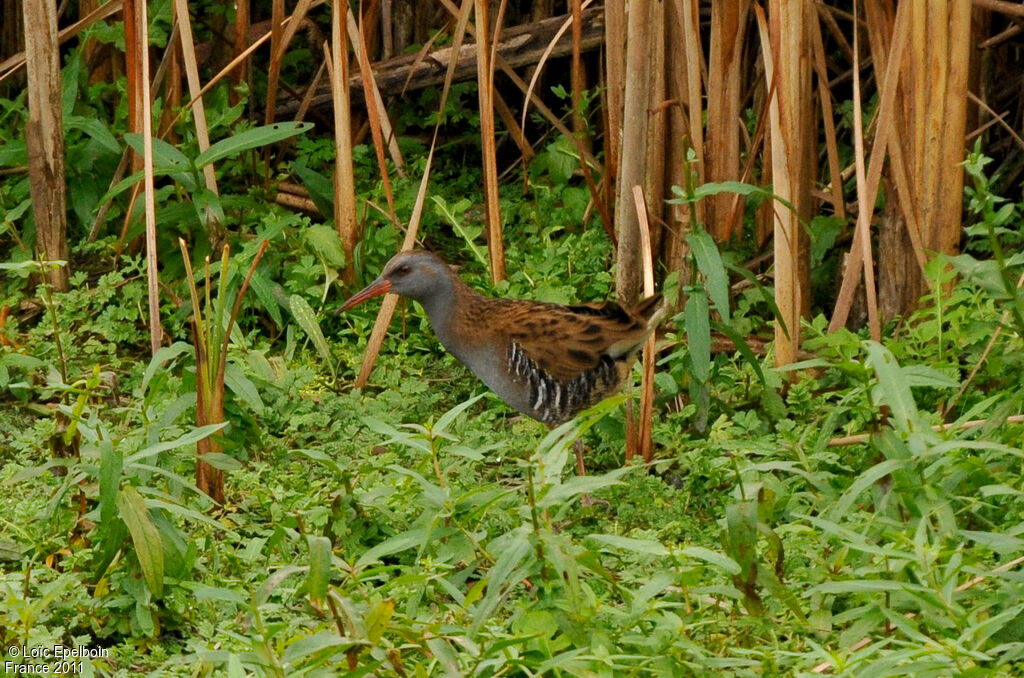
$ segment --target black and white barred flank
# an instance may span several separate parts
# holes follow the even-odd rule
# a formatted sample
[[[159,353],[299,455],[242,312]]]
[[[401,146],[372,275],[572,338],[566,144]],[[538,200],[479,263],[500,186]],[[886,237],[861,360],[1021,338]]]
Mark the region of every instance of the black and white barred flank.
[[[607,393],[619,384],[619,371],[615,359],[608,355],[601,355],[598,363],[568,381],[561,382],[539,367],[535,361],[528,356],[517,342],[511,341],[509,353],[509,372],[519,379],[524,379],[529,387],[529,399],[536,418],[547,424],[558,424],[566,421],[604,397]]]

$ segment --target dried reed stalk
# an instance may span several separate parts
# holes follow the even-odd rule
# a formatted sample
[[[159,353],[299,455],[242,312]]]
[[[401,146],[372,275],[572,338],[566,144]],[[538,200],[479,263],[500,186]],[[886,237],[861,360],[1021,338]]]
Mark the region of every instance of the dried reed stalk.
[[[336,156],[334,182],[334,217],[345,255],[345,267],[341,273],[342,279],[349,284],[355,280],[353,257],[358,238],[351,121],[348,48],[346,40],[346,27],[348,16],[348,5],[340,0],[332,0],[332,26],[331,49],[324,45],[331,85],[335,130],[335,144]]]
[[[707,151],[706,177],[709,182],[735,181],[740,178],[741,158],[740,134],[742,126],[743,51],[745,46],[750,4],[749,0],[711,0],[711,30],[709,48],[709,81],[716,85],[708,89],[706,142]],[[731,193],[721,193],[708,198],[706,228],[718,242],[726,241],[734,235],[742,224],[743,201]]]
[[[405,164],[384,103],[378,87],[364,36],[365,26],[356,22],[351,9],[348,10],[348,35],[358,60],[372,133],[377,146],[382,146],[382,142],[386,143],[387,148],[399,176],[405,177]],[[389,199],[389,206],[393,207],[390,200],[390,182],[386,180],[385,186]],[[382,163],[382,175],[385,174]],[[316,89],[310,86],[310,91]]]
[[[235,16],[233,50],[233,58],[237,59],[246,49],[246,44],[248,40],[250,23],[250,0],[235,0]],[[238,90],[239,85],[248,79],[249,64],[245,64],[231,71],[231,85],[229,91],[229,101],[232,106],[237,105],[241,96]]]
[[[57,12],[55,3],[45,2],[27,2],[23,5],[27,68],[27,93],[29,117],[26,127],[30,188],[39,254],[44,260],[70,262],[67,238],[66,195],[60,61],[57,33]],[[57,291],[67,291],[69,284],[68,265],[60,266],[47,266],[43,272],[50,285]]]
[[[285,17],[284,6],[284,0],[272,0],[271,21],[271,37],[270,56],[267,74],[267,85],[266,104],[264,120],[264,124],[270,124],[274,121],[276,112],[276,101],[281,59],[283,55],[281,48],[283,32],[283,22]]]
[[[366,107],[378,165],[392,222],[397,221],[393,193],[385,156],[385,145],[392,151],[392,158],[398,168],[402,161],[401,154],[397,150],[397,140],[393,135],[389,119],[377,86],[362,33],[363,27],[357,23],[351,8],[347,8],[347,20],[348,38],[357,57],[365,97]],[[393,142],[388,144],[385,140],[385,136]]]
[[[496,134],[493,103],[494,79],[493,53],[489,38],[488,0],[475,0],[476,42],[479,110],[483,159],[484,193],[491,279],[493,285],[506,278],[504,247],[501,216],[496,153]],[[506,3],[502,0],[496,25],[495,32],[500,32],[501,19]]]
[[[900,66],[909,31],[912,27],[910,3],[905,3],[898,6],[892,32],[892,47],[885,66],[884,79],[880,80],[880,98],[871,157],[863,184],[858,181],[858,218],[840,289],[829,325],[829,331],[835,331],[846,324],[865,260],[871,267],[870,246],[870,222],[881,176],[886,151],[891,137],[895,134],[897,93],[900,85]],[[871,283],[866,286],[870,313],[871,305],[875,292],[872,274]],[[859,78],[855,82],[855,106],[859,112]],[[856,154],[857,160],[863,166],[863,145]],[[855,134],[862,134],[861,125],[855,125]],[[859,68],[855,54],[855,75]],[[881,331],[872,327],[873,336]],[[870,274],[865,270],[866,281]]]
[[[606,159],[604,177],[607,182],[614,182],[617,177],[619,152],[621,139],[625,77],[624,73],[625,57],[625,25],[626,17],[625,0],[605,0],[605,32],[604,61],[607,124],[605,134]],[[606,196],[611,193],[605,190]]]
[[[809,27],[814,55],[813,65],[817,80],[817,87],[821,108],[823,129],[824,127],[826,153],[829,170],[831,200],[835,216],[845,221],[846,209],[841,168],[833,107],[820,22],[812,21]]]
[[[627,441],[627,460],[631,448],[638,451],[645,464],[649,464],[653,458],[652,431],[653,423],[655,348],[655,333],[651,332],[643,348],[640,412],[637,431],[629,431]],[[653,255],[648,218],[648,210],[641,186],[633,186],[632,195],[640,224],[640,246],[642,251],[643,273],[643,297],[648,298],[655,294]],[[629,442],[635,432],[636,438],[632,447]]]
[[[126,1],[125,28],[131,23],[138,40],[133,45],[138,52],[135,56],[139,64],[138,70],[140,89],[137,93],[129,90],[129,101],[136,101],[141,118],[144,153],[142,158],[144,175],[144,203],[145,207],[148,304],[151,347],[151,353],[155,355],[161,345],[163,335],[159,312],[159,278],[158,253],[156,237],[155,196],[153,161],[151,96],[149,76],[148,29],[147,6],[145,2],[131,3],[134,14],[128,15],[129,3]]]
[[[766,22],[763,10],[755,6],[761,37],[766,77],[769,84],[769,117],[773,190],[778,198],[789,203],[789,208],[779,200],[773,200],[775,272],[775,300],[780,315],[775,328],[776,365],[788,365],[797,359],[800,333],[800,317],[808,301],[809,288],[806,241],[800,222],[809,216],[810,200],[810,123],[811,119],[810,48],[807,25],[812,18],[807,4],[774,0],[769,3],[771,23]]]
[[[174,0],[175,17],[178,24],[181,49],[190,96],[194,101],[192,106],[197,144],[200,152],[206,151],[210,145],[208,126],[202,98],[198,96],[201,86],[189,12],[186,0]],[[214,166],[211,162],[203,167],[203,172],[206,189],[215,195],[219,194]],[[220,232],[221,224],[215,222],[213,213],[208,210],[206,217],[211,243],[217,244],[222,238]]]
[[[616,280],[616,292],[620,303],[628,306],[637,303],[641,286],[641,263],[639,221],[635,207],[630,206],[629,196],[633,186],[644,184],[646,175],[648,131],[650,100],[651,63],[648,58],[654,2],[650,0],[636,0],[630,4],[627,22],[623,126],[620,154],[620,171],[616,187],[615,222],[618,238]]]

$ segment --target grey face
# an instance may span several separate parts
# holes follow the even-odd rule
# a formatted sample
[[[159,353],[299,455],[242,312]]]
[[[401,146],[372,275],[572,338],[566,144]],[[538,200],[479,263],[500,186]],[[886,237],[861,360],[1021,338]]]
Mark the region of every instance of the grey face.
[[[390,292],[421,301],[442,291],[448,281],[448,274],[446,264],[434,254],[423,251],[402,252],[392,258],[385,267],[380,278],[390,282]]]
[[[380,276],[372,283],[342,304],[341,311],[347,310],[370,298],[390,292],[416,300],[423,304],[429,313],[443,307],[445,300],[452,295],[452,275],[443,260],[431,253],[423,251],[411,251],[398,254],[388,262]]]

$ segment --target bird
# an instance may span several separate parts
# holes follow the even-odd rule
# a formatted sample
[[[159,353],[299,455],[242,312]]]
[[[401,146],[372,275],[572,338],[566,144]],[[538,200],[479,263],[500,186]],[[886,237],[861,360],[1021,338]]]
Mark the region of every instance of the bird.
[[[485,296],[470,288],[440,256],[425,250],[406,250],[392,257],[375,280],[345,301],[339,309],[344,312],[369,299],[390,292],[419,302],[441,344],[511,408],[554,429],[618,391],[627,377],[638,352],[665,314],[661,293],[650,296],[627,308],[615,302],[569,305]],[[585,473],[581,446],[575,446],[577,471]]]

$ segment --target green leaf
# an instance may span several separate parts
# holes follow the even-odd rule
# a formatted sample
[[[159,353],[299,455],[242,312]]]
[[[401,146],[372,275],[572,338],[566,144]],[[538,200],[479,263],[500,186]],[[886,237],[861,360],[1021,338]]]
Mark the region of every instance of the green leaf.
[[[606,534],[591,534],[586,537],[587,542],[616,549],[629,551],[641,554],[661,557],[669,555],[670,551],[661,543],[653,540],[631,538],[622,536]]]
[[[224,382],[228,389],[253,412],[258,415],[263,414],[265,407],[258,390],[242,368],[234,362],[228,362],[225,367]]]
[[[425,530],[420,528],[407,531],[394,536],[378,544],[364,553],[355,563],[355,568],[362,568],[375,562],[384,556],[400,552],[419,545],[425,536]]]
[[[877,342],[868,341],[865,346],[869,356],[869,361],[876,373],[883,403],[889,406],[894,426],[899,430],[905,432],[910,431],[918,418],[918,411],[905,376],[895,358],[889,350]]]
[[[778,398],[778,394],[774,390],[770,390],[770,387],[765,377],[760,360],[753,352],[746,341],[745,337],[734,329],[732,325],[728,325],[717,322],[713,322],[712,327],[723,334],[733,342],[737,350],[751,367],[755,373],[762,385],[771,392],[774,397]]]
[[[707,293],[724,321],[728,324],[730,316],[729,291],[729,280],[718,249],[712,237],[707,231],[698,230],[687,233],[686,238],[699,270],[705,275]]]
[[[740,574],[741,569],[738,563],[727,555],[704,547],[694,546],[682,548],[681,553],[684,555],[701,560],[720,568],[730,575]]]
[[[445,432],[448,426],[463,412],[483,397],[487,393],[481,393],[457,405],[449,410],[439,418],[437,422],[431,427],[431,432],[436,435]]]
[[[291,168],[308,191],[312,200],[323,215],[334,215],[334,199],[333,184],[331,179],[295,161]]]
[[[393,598],[386,598],[373,606],[367,615],[365,622],[368,640],[372,643],[377,644],[380,640],[388,626],[393,615],[395,604]]]
[[[908,466],[908,460],[902,459],[888,459],[873,466],[861,474],[849,487],[838,500],[832,509],[832,516],[837,519],[845,518],[860,494],[869,488],[880,479],[892,473]]]
[[[281,122],[248,130],[231,136],[216,142],[195,158],[195,166],[200,169],[205,166],[216,162],[222,159],[234,156],[244,151],[264,146],[284,140],[312,129],[314,123],[298,122]]]
[[[183,171],[191,170],[193,165],[185,155],[171,144],[155,136],[152,140],[153,160],[153,165]],[[136,133],[129,133],[125,135],[125,140],[141,157],[144,153],[143,135]]]
[[[101,523],[107,523],[114,518],[116,514],[118,493],[123,466],[123,456],[110,440],[101,440],[98,446],[100,451],[99,486],[100,516]]]
[[[180,341],[172,344],[172,345],[159,348],[151,359],[145,370],[139,387],[136,393],[139,398],[145,393],[150,381],[155,375],[167,362],[180,355],[186,353],[190,352],[194,349],[190,344]]]
[[[227,454],[210,452],[201,455],[201,458],[204,462],[217,469],[227,471],[235,471],[243,468],[243,464],[235,458]]]
[[[76,128],[81,130],[100,145],[103,149],[113,154],[118,155],[122,153],[122,148],[107,126],[102,123],[99,119],[73,115],[66,118],[66,123],[69,128]]]
[[[164,557],[162,541],[159,532],[150,518],[146,502],[133,486],[127,485],[120,489],[117,502],[121,517],[127,526],[148,588],[158,599],[162,594],[164,571]]]
[[[336,631],[322,631],[316,634],[303,636],[289,645],[281,656],[281,660],[284,664],[289,665],[294,669],[298,660],[331,648],[339,649],[350,645],[351,641],[339,636]],[[299,673],[290,671],[286,674],[296,675]]]
[[[250,287],[262,305],[264,309],[271,317],[277,327],[282,328],[284,324],[280,309],[282,305],[274,293],[276,283],[272,282],[258,270],[254,271],[250,279]]]
[[[240,607],[248,607],[249,601],[248,597],[233,589],[206,585],[196,585],[192,587],[192,593],[198,603],[213,600],[233,603]]]
[[[0,560],[15,561],[20,561],[26,548],[14,542],[4,540],[0,540]]]
[[[307,584],[310,597],[314,602],[321,603],[326,599],[328,587],[330,582],[332,551],[331,541],[327,537],[311,535],[306,536],[310,554],[310,567],[307,576]]]
[[[124,459],[125,466],[166,451],[196,443],[225,428],[229,424],[226,422],[213,424],[195,428],[177,439],[150,445]]]
[[[809,592],[818,593],[871,593],[905,591],[928,591],[925,587],[904,582],[885,580],[862,580],[849,580],[825,582],[811,588]]]
[[[336,268],[343,268],[346,264],[346,260],[340,237],[336,229],[322,224],[314,224],[304,231],[306,241],[318,255],[322,257],[327,263]]]
[[[711,353],[710,316],[707,297],[703,289],[698,288],[691,288],[691,293],[686,302],[683,315],[685,332],[687,337],[687,344],[692,364],[693,376],[699,382],[706,383],[710,376]]]
[[[330,354],[330,350],[313,310],[302,296],[294,294],[289,299],[289,308],[296,321],[311,339],[317,352],[330,369],[332,376],[336,374],[334,364]]]
[[[901,373],[907,385],[912,387],[916,386],[938,388],[956,388],[960,385],[957,380],[947,375],[936,369],[926,365],[907,365],[901,367]]]
[[[475,244],[473,236],[466,227],[462,218],[456,216],[454,211],[460,208],[463,213],[462,217],[470,205],[468,200],[460,200],[453,206],[449,206],[441,196],[434,195],[430,198],[435,204],[435,211],[440,218],[451,226],[463,239],[469,249],[485,269],[490,270],[490,265],[488,259],[481,249]]]

